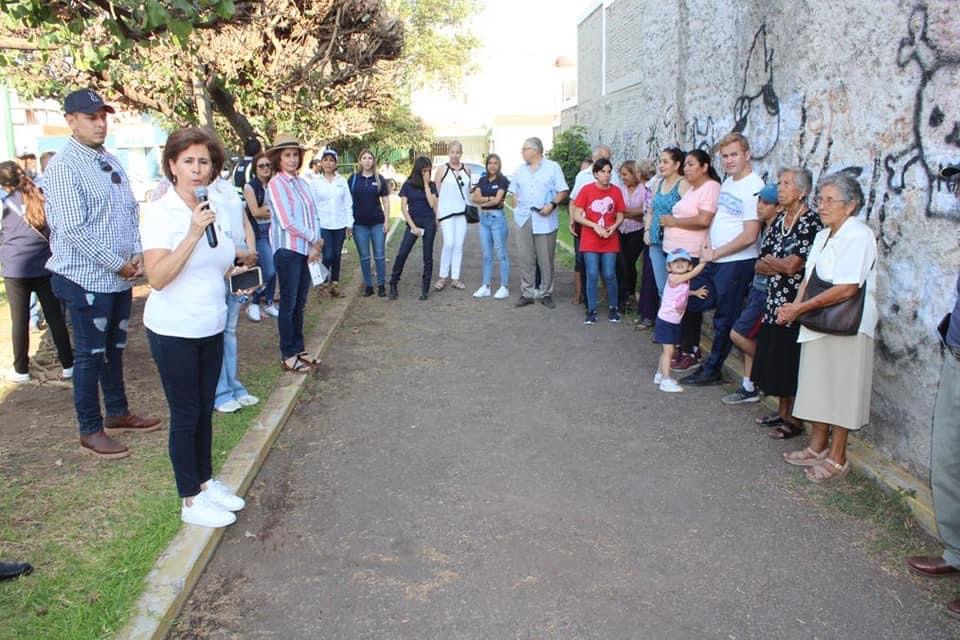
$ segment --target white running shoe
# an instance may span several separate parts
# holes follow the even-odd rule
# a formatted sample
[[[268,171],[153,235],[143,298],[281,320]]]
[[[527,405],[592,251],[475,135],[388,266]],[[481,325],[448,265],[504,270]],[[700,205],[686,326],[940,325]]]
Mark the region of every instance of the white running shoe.
[[[496,299],[504,299],[509,297],[509,289],[505,286],[501,285],[496,292],[493,297]]]
[[[491,291],[489,285],[483,284],[485,285],[480,286],[473,295],[473,297],[478,298],[491,297]]]
[[[29,383],[31,380],[29,373],[25,373],[21,374],[12,369],[11,369],[5,378],[10,382],[20,384]]]
[[[246,308],[246,314],[249,319],[254,322],[260,322],[262,318],[259,304],[251,302]]]
[[[658,386],[662,383],[663,379],[662,373],[658,370],[655,374],[655,375],[653,379],[653,383]]]
[[[213,528],[218,528],[227,526],[236,522],[236,516],[231,512],[223,508],[212,499],[207,490],[198,494],[192,498],[192,505],[188,506],[184,500],[181,512],[181,519],[184,523]]]
[[[248,407],[257,405],[260,401],[259,398],[249,393],[235,399],[242,407]]]
[[[279,317],[279,312],[277,307],[273,304],[269,304],[264,307],[263,311],[269,316],[275,318]]]
[[[215,504],[224,509],[231,512],[242,510],[245,505],[245,500],[232,492],[216,479],[211,478],[207,483],[207,487],[202,493],[206,494]]]
[[[671,393],[683,392],[684,391],[683,387],[679,385],[676,381],[671,378],[664,378],[660,383],[659,387],[660,391]]]
[[[62,379],[69,380],[73,378],[74,370],[73,366],[62,370]]]
[[[220,413],[228,414],[236,412],[240,410],[244,406],[236,400],[231,399],[216,407],[215,406],[215,410]]]

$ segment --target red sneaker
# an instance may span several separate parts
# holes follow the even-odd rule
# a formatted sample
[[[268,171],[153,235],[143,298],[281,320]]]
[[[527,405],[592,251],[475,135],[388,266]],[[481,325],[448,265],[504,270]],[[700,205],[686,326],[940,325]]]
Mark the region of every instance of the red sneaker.
[[[679,358],[671,362],[671,370],[677,373],[685,373],[697,368],[700,363],[700,358],[698,353],[693,354],[681,353]]]

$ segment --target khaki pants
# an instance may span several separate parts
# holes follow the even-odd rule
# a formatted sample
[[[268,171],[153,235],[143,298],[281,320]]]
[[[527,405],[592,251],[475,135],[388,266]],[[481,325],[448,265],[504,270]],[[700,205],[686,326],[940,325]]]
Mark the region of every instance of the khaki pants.
[[[934,411],[931,444],[932,453],[931,472],[931,482],[934,508],[939,534],[944,547],[943,559],[953,566],[960,568],[960,359],[946,350]]]
[[[518,230],[516,234],[519,260],[521,273],[521,296],[531,299],[553,295],[554,265],[554,260],[557,234],[556,230],[548,234],[532,234],[532,220],[528,219]],[[539,290],[535,289],[535,273],[538,265],[541,273],[541,286]]]

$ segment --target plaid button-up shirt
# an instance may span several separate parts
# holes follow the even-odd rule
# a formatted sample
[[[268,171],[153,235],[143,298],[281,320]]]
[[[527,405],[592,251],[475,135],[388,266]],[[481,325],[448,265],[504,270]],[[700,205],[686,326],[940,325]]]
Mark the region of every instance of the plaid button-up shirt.
[[[139,229],[139,207],[131,188],[129,179],[116,157],[103,148],[95,149],[85,146],[71,137],[65,147],[53,157],[44,175],[44,189],[52,255],[46,268],[72,281],[88,291],[107,293],[124,291],[133,285],[117,273],[126,261],[141,252]],[[119,183],[115,182],[114,174],[119,175]]]

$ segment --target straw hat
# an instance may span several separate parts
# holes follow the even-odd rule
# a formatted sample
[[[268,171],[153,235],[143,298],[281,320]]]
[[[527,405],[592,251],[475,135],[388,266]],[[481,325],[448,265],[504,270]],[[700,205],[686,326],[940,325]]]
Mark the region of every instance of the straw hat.
[[[275,152],[281,151],[285,149],[298,149],[302,155],[305,149],[299,142],[296,137],[290,134],[278,134],[272,147],[267,150],[267,154],[271,155]]]

